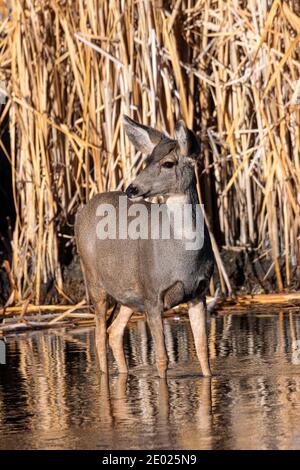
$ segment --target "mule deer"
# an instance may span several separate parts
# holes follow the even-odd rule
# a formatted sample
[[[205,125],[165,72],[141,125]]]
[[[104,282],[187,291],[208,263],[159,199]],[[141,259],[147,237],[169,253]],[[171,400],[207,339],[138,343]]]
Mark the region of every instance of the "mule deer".
[[[188,302],[190,322],[194,338],[197,355],[204,375],[211,376],[208,356],[205,294],[213,271],[214,261],[209,234],[204,222],[202,247],[186,250],[186,239],[174,238],[175,220],[170,217],[171,231],[173,236],[169,239],[147,237],[138,239],[132,239],[121,237],[101,239],[97,235],[97,208],[104,204],[116,209],[117,224],[120,222],[120,197],[125,198],[128,205],[128,213],[137,200],[141,206],[147,209],[148,218],[154,205],[144,199],[160,195],[165,197],[167,207],[171,214],[172,208],[189,204],[192,209],[192,226],[196,225],[196,211],[198,200],[194,167],[200,152],[198,141],[193,132],[186,127],[183,121],[177,122],[174,141],[157,130],[140,124],[123,115],[123,123],[127,136],[137,149],[148,155],[145,168],[127,188],[126,193],[118,192],[110,192],[98,194],[79,211],[76,218],[75,235],[88,290],[96,312],[95,343],[101,371],[107,374],[107,336],[120,372],[128,372],[123,347],[123,337],[125,328],[132,314],[133,309],[145,313],[152,334],[158,372],[160,377],[165,377],[168,363],[164,337],[162,314],[164,309],[173,307],[183,302]],[[121,305],[120,311],[108,329],[106,323],[107,304],[109,296]]]

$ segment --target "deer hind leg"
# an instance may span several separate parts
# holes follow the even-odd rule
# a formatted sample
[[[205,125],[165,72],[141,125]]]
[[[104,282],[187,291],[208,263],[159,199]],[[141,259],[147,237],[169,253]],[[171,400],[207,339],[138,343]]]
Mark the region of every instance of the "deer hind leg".
[[[164,334],[163,323],[162,317],[163,309],[150,307],[147,312],[147,319],[150,329],[153,340],[155,351],[156,362],[158,373],[160,378],[165,378],[168,365],[168,358],[166,350]]]
[[[211,372],[209,363],[208,350],[207,328],[206,319],[207,311],[205,297],[196,302],[190,303],[189,308],[189,316],[191,327],[193,333],[197,355],[201,366],[202,370],[204,376],[211,376]]]
[[[125,306],[121,306],[120,310],[117,316],[107,331],[109,335],[109,344],[112,350],[115,359],[117,364],[118,369],[120,373],[127,373],[128,370],[125,357],[123,341],[124,333],[127,324],[133,312],[130,308]]]
[[[107,308],[107,296],[105,291],[95,283],[91,282],[91,277],[87,277],[87,284],[89,289],[89,293],[92,301],[95,308],[95,321],[96,325],[95,330],[95,341],[96,353],[99,365],[101,372],[108,374],[107,344],[106,318]]]
[[[107,342],[106,319],[107,305],[107,301],[106,296],[100,299],[95,305],[96,313],[95,318],[96,322],[95,335],[95,342],[97,355],[101,372],[108,374]]]

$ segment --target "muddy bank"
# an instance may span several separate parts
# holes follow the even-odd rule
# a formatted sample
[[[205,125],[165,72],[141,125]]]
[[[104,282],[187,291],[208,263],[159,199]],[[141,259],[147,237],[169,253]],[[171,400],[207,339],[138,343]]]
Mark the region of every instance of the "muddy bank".
[[[270,255],[267,256],[256,250],[249,251],[243,250],[237,251],[233,249],[222,249],[221,254],[234,294],[246,294],[273,293],[278,291],[274,266]],[[286,275],[283,259],[279,260],[281,274],[286,291],[292,291],[300,289],[300,266],[290,267],[291,273],[291,282],[287,288]],[[218,282],[217,269],[215,268],[214,278],[216,283]]]

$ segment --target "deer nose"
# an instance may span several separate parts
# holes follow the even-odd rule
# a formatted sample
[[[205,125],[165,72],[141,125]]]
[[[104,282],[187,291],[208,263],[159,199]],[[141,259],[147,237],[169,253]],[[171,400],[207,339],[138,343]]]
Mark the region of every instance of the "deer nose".
[[[127,193],[128,198],[131,198],[135,196],[139,193],[139,191],[138,187],[137,187],[132,184],[130,184],[126,190],[126,195]]]

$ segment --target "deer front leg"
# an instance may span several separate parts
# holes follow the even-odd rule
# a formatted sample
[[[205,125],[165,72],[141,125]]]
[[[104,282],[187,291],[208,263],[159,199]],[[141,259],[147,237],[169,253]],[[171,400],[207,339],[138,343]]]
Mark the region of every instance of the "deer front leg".
[[[107,331],[109,335],[109,344],[113,352],[114,357],[116,361],[118,369],[120,373],[127,373],[128,371],[125,356],[123,342],[124,332],[127,324],[133,312],[131,309],[125,306],[121,306],[120,310],[117,316]]]
[[[158,373],[160,378],[165,378],[168,365],[168,359],[165,344],[164,331],[163,326],[162,313],[162,309],[150,307],[147,312],[147,319],[150,329],[153,340],[155,352],[156,362]]]
[[[211,376],[211,372],[209,363],[208,350],[207,328],[206,319],[206,302],[204,298],[189,304],[189,316],[191,327],[193,333],[197,355],[201,366],[202,370],[204,376]]]

